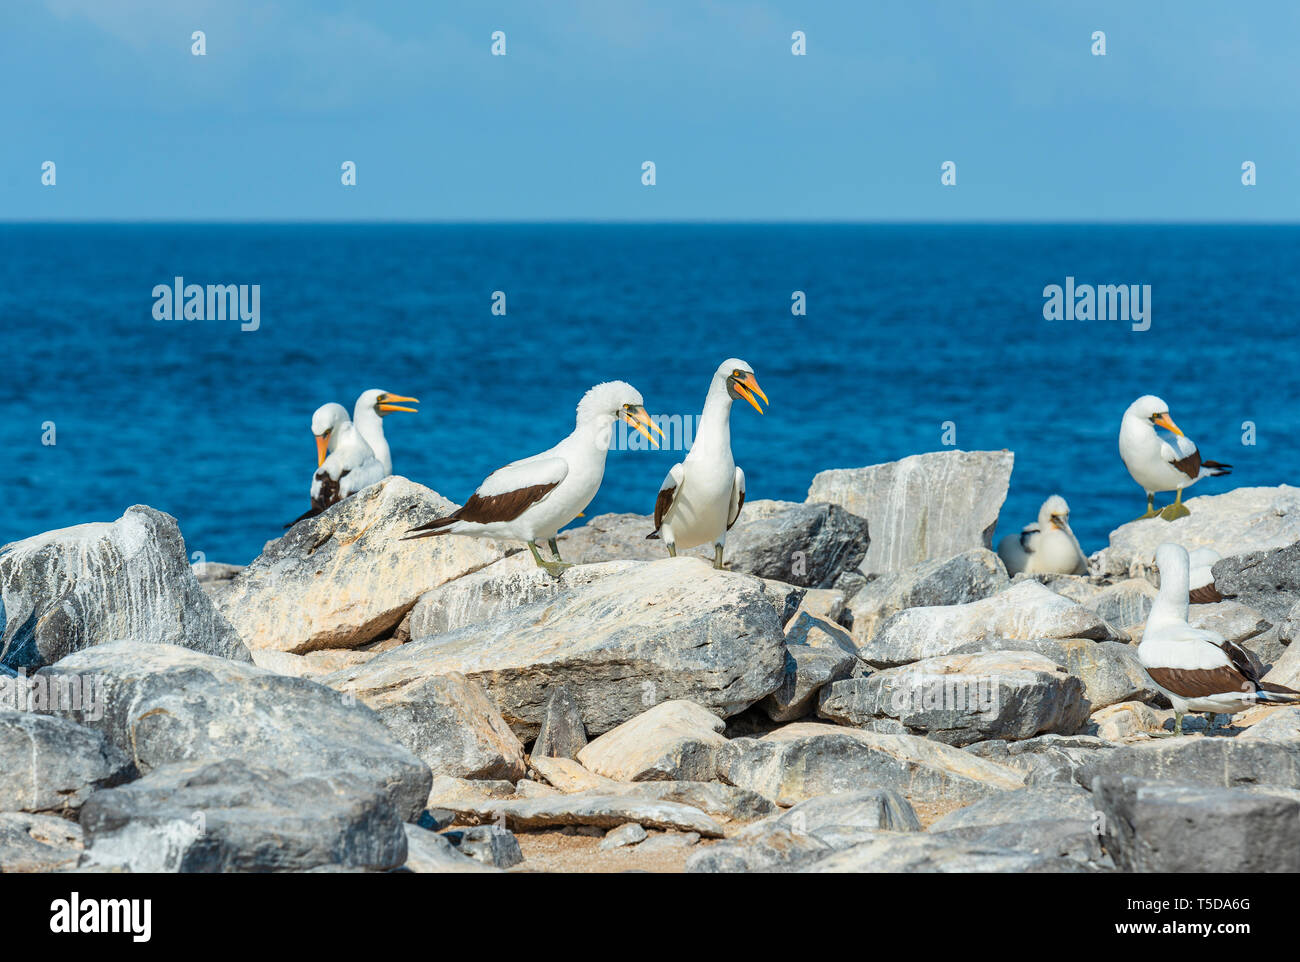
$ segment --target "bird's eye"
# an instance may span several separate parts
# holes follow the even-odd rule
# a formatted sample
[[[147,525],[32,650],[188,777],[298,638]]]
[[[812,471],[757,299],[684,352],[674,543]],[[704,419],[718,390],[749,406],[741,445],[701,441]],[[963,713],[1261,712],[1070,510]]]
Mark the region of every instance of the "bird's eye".
[[[734,378],[739,379],[743,376],[741,371],[737,370],[734,370],[731,376]]]

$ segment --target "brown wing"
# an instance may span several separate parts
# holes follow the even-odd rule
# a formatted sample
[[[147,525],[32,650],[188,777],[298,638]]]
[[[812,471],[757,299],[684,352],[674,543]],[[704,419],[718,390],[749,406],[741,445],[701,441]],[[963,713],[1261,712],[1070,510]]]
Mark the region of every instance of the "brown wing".
[[[1223,596],[1212,583],[1190,590],[1189,595],[1189,600],[1191,604],[1210,604],[1219,602],[1223,600]]]
[[[1147,672],[1159,686],[1184,698],[1195,698],[1234,692],[1249,693],[1257,690],[1257,684],[1232,665],[1212,669],[1193,669],[1147,668]]]
[[[730,530],[734,525],[739,516],[745,500],[745,494],[743,490],[739,494],[738,502],[736,510],[736,514],[727,525],[727,530]]]
[[[1184,458],[1172,461],[1172,465],[1191,479],[1196,479],[1199,475],[1202,462],[1199,450],[1195,450]]]
[[[312,506],[315,511],[320,512],[341,500],[341,480],[349,473],[348,469],[343,470],[338,479],[332,478],[323,468],[315,476],[321,485],[319,495],[312,499]]]
[[[677,487],[675,484],[671,486],[662,488],[658,493],[655,506],[654,515],[654,523],[655,531],[658,531],[662,524],[663,519],[673,501]]]
[[[528,508],[540,501],[561,483],[555,482],[533,485],[491,496],[472,495],[465,505],[451,515],[451,519],[477,523],[507,522],[516,519]]]

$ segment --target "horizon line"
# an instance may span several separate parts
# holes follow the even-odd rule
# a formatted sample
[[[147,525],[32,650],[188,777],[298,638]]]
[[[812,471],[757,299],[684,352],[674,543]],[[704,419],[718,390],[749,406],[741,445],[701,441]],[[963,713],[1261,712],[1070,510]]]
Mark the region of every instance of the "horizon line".
[[[1144,226],[1300,226],[1300,220],[1167,219],[1160,218],[1124,220],[1078,219],[951,219],[751,218],[683,218],[679,219],[591,218],[485,218],[471,219],[449,218],[239,218],[107,218],[0,218],[0,226],[128,225],[263,226],[291,225],[346,226],[741,226]]]

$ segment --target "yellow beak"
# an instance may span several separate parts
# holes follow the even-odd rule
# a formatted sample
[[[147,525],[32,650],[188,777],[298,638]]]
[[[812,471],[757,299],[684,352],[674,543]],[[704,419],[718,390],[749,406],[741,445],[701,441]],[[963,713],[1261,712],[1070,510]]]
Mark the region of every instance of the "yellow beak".
[[[318,468],[322,465],[327,456],[329,437],[329,431],[324,434],[315,437],[318,454]]]
[[[399,412],[418,413],[417,409],[400,405],[406,403],[419,403],[418,398],[388,394],[379,396],[378,410],[384,413]]]
[[[756,401],[754,395],[761,397],[764,403],[770,403],[766,395],[759,386],[755,376],[751,373],[747,373],[741,378],[734,379],[735,386],[738,393],[748,401],[760,414],[764,413],[763,409]]]
[[[1180,436],[1184,436],[1184,434],[1177,426],[1166,412],[1158,415],[1153,419],[1155,424]]]
[[[620,417],[632,426],[648,440],[658,448],[659,444],[650,433],[647,427],[655,431],[661,436],[665,436],[663,431],[654,423],[644,406],[637,406],[630,409],[624,408],[620,410]]]

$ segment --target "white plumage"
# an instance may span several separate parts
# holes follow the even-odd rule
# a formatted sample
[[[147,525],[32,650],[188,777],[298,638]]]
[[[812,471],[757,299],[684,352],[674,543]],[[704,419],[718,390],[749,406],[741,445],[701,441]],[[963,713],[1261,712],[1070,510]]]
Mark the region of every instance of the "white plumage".
[[[349,419],[346,409],[336,402],[330,402],[317,409],[312,418],[312,431],[316,438],[318,451],[318,467],[313,474],[310,488],[311,508],[288,526],[320,513],[332,505],[383,479],[387,474],[367,442]]]
[[[416,409],[404,405],[408,403],[419,403],[417,398],[397,395],[380,389],[369,389],[359,396],[354,406],[352,422],[371,448],[376,458],[383,468],[385,477],[392,474],[393,467],[390,449],[384,432],[383,417],[394,412],[418,413]]]
[[[721,568],[727,532],[737,519],[745,498],[745,474],[735,463],[730,444],[730,415],[733,399],[743,398],[762,414],[755,395],[767,402],[751,367],[742,360],[731,358],[721,363],[711,380],[697,434],[684,461],[673,466],[660,488],[655,507],[655,530],[647,537],[663,539],[671,556],[678,550],[711,543],[715,546],[715,567]]]
[[[1229,474],[1231,465],[1202,459],[1197,447],[1177,426],[1170,417],[1167,404],[1158,397],[1146,395],[1133,402],[1124,414],[1119,435],[1120,454],[1131,476],[1144,490],[1148,497],[1148,512],[1143,517],[1154,517],[1154,493],[1175,490],[1177,494],[1174,504],[1167,506],[1160,514],[1169,521],[1184,516],[1189,512],[1181,503],[1182,491],[1202,478]],[[1156,431],[1157,426],[1171,433],[1163,439]]]
[[[624,381],[600,383],[589,390],[578,404],[574,431],[555,447],[497,469],[482,482],[464,506],[450,515],[409,530],[408,538],[455,534],[526,542],[539,565],[555,573],[563,566],[554,540],[558,530],[580,515],[597,493],[603,477],[613,422],[621,417],[655,444],[647,428],[661,432],[647,413],[640,393]],[[543,562],[535,546],[539,540],[549,540],[557,561]]]
[[[1087,574],[1088,568],[1087,561],[1069,524],[1069,507],[1064,498],[1053,494],[1041,505],[1037,522],[1026,526],[1019,536],[1007,535],[999,544],[998,553],[1010,574],[1024,573],[1033,574],[1059,573],[1064,574]]]

